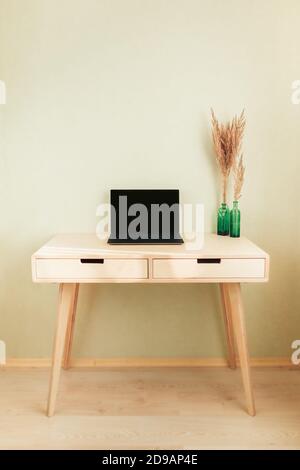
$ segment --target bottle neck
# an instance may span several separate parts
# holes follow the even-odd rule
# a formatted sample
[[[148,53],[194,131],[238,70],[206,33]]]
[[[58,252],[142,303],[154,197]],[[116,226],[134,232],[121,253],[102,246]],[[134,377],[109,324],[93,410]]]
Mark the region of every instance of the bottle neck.
[[[233,209],[238,209],[238,201],[233,201]]]

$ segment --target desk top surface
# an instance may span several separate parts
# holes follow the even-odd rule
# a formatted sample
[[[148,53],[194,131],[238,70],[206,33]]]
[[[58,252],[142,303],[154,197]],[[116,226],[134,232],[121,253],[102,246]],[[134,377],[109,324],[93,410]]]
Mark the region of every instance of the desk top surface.
[[[212,257],[229,258],[268,258],[268,254],[261,249],[245,237],[238,238],[234,238],[219,236],[215,234],[204,234],[202,245],[196,245],[190,242],[179,245],[109,245],[106,240],[101,240],[94,234],[61,234],[54,237],[34,253],[33,258],[75,258],[99,256],[120,257],[129,258],[153,257],[157,256],[164,257],[192,257],[194,256],[206,258]]]

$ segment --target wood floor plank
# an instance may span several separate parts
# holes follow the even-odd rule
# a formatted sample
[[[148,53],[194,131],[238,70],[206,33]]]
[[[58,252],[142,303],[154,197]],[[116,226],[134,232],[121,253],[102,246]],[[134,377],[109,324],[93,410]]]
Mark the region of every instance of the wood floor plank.
[[[253,369],[253,380],[257,405],[257,415],[254,419],[245,413],[243,392],[240,381],[240,370],[221,369],[133,369],[93,370],[73,369],[62,372],[56,416],[49,420],[44,414],[49,374],[49,369],[35,369],[14,369],[0,370],[0,449],[194,449],[300,449],[300,370],[266,369]]]

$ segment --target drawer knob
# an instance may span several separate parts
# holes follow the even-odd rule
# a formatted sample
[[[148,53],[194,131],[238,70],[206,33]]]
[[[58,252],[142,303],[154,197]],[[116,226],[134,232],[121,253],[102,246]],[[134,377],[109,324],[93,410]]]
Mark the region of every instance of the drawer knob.
[[[219,258],[198,258],[197,261],[198,264],[219,264],[221,263],[221,259]]]
[[[104,263],[104,259],[100,259],[98,258],[94,259],[90,258],[81,258],[81,260],[80,260],[82,264],[102,264]]]

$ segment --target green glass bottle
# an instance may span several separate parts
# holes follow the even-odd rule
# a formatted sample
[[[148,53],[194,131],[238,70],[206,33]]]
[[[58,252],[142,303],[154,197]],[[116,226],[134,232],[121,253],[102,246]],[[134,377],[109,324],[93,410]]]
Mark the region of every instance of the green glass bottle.
[[[233,208],[230,212],[230,236],[236,238],[240,237],[240,211],[238,207],[238,201],[233,201]]]
[[[217,231],[218,235],[229,235],[230,227],[230,212],[228,207],[226,203],[222,203],[218,211],[218,216]]]

